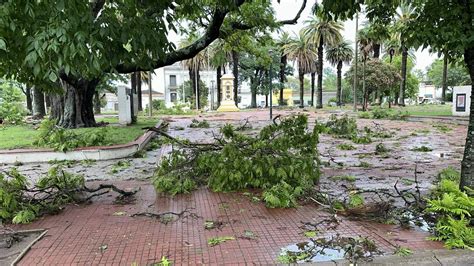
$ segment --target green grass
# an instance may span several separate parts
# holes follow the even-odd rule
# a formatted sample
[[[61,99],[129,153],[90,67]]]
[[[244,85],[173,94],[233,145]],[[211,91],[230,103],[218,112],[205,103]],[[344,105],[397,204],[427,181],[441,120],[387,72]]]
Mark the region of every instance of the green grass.
[[[29,125],[17,125],[11,126],[0,127],[0,149],[32,148],[36,148],[33,143],[39,133],[39,132]],[[124,144],[134,140],[144,133],[143,127],[150,127],[156,125],[158,118],[139,117],[136,124],[129,126],[108,126],[107,141],[112,144]],[[82,128],[78,129],[70,129],[80,133],[91,132],[100,130],[100,128]],[[101,118],[96,121],[99,122],[105,120],[110,123],[117,123],[119,118]]]
[[[408,105],[399,109],[407,111],[409,115],[416,116],[452,116],[452,105],[450,104],[443,104],[445,105],[437,104],[439,105],[433,104],[430,104],[426,105]]]

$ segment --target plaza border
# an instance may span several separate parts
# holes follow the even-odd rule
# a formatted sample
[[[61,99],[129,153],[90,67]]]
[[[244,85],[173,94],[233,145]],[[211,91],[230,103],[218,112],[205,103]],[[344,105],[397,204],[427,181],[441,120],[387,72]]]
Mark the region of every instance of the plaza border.
[[[31,163],[38,163],[47,162],[55,160],[97,160],[95,161],[117,159],[129,157],[133,155],[137,152],[143,150],[146,146],[156,134],[156,132],[151,131],[147,131],[130,143],[105,146],[83,147],[74,149],[74,150],[63,152],[54,151],[53,149],[24,149],[0,150],[0,164]],[[163,121],[161,120],[156,125],[158,128]]]

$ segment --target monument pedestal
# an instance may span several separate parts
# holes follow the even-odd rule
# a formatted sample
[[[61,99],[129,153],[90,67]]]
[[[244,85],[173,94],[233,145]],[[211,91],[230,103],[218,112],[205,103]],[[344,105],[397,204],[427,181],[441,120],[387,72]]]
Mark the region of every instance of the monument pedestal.
[[[216,110],[219,112],[232,112],[239,111],[238,107],[235,104],[233,92],[234,76],[231,74],[224,74],[221,78],[221,86],[222,90],[221,97],[221,102],[219,108]]]

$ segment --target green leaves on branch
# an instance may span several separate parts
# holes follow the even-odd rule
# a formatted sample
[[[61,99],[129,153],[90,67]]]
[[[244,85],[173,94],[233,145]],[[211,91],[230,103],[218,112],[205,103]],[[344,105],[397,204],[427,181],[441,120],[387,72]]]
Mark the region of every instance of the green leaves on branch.
[[[107,136],[107,128],[103,127],[98,130],[90,130],[83,132],[80,134],[71,129],[66,129],[56,126],[56,120],[43,120],[39,128],[40,133],[34,142],[36,146],[50,147],[57,151],[65,152],[80,147],[95,146],[108,145]]]
[[[432,193],[431,199],[428,199],[428,203],[425,212],[435,214],[437,221],[434,230],[435,236],[430,239],[445,242],[446,247],[451,248],[466,248],[474,250],[474,229],[471,224],[472,215],[474,214],[474,199],[473,195],[474,191],[470,190],[464,192],[459,189],[459,174],[454,174],[452,169],[448,168],[440,172],[440,182],[437,187]]]
[[[182,149],[173,151],[168,158],[164,160],[154,176],[154,183],[157,190],[167,192],[172,194],[188,192],[197,185],[205,184],[214,191],[233,191],[251,188],[258,188],[263,189],[263,197],[268,207],[291,207],[296,205],[296,200],[305,191],[312,187],[319,179],[319,165],[317,149],[318,137],[318,130],[309,131],[307,125],[307,116],[299,115],[283,119],[279,124],[269,125],[263,128],[257,136],[248,136],[239,132],[231,125],[225,125],[221,130],[222,137],[216,138],[214,143],[205,145],[199,144],[195,145],[187,143],[181,145]]]

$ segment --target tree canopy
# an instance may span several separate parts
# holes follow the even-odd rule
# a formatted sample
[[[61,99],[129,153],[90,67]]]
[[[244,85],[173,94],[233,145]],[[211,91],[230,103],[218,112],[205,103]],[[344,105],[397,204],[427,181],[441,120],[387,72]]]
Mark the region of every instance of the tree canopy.
[[[468,72],[465,66],[457,64],[449,64],[448,67],[447,78],[446,83],[447,81],[447,86],[452,87],[454,86],[467,85],[471,84],[471,80]],[[442,87],[443,65],[443,59],[437,59],[428,67],[427,71],[427,75],[428,81],[430,81],[435,87],[440,88]]]

